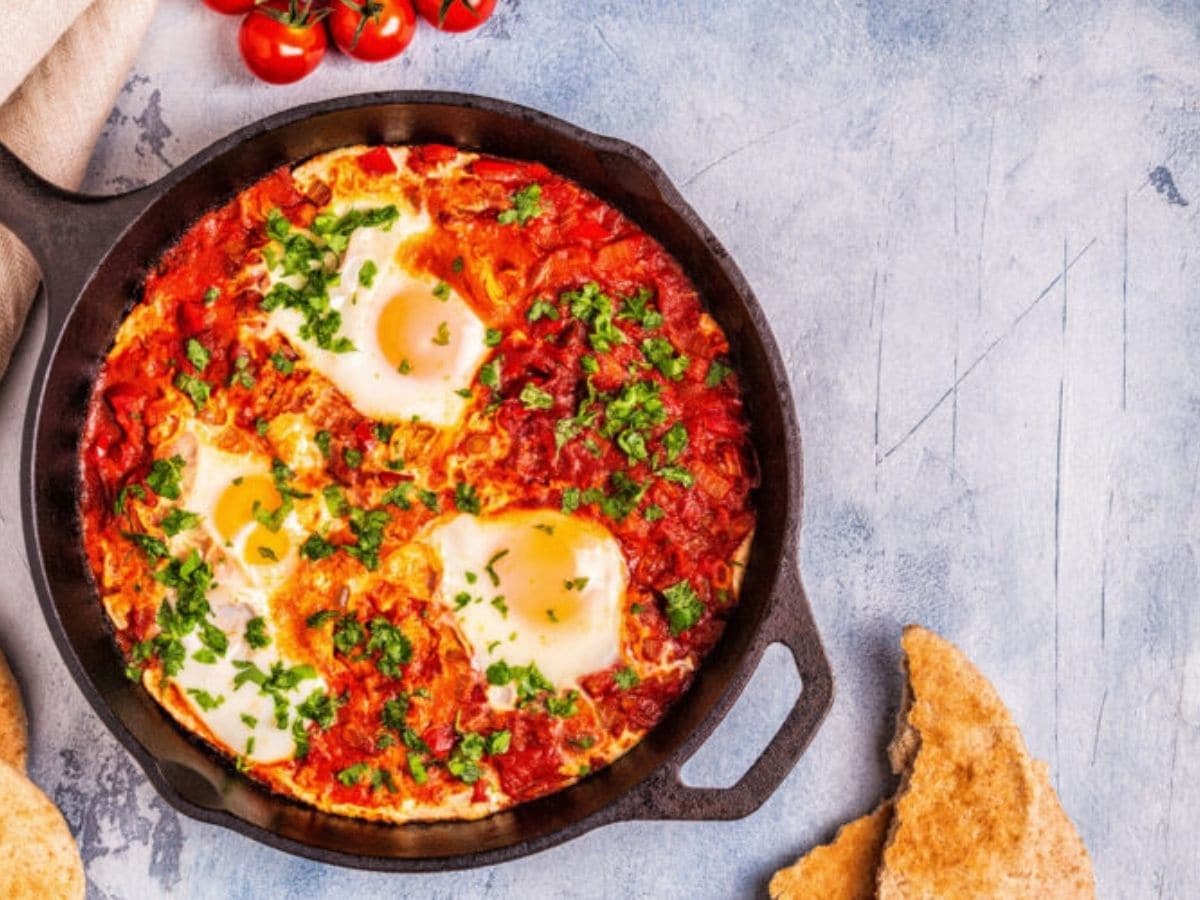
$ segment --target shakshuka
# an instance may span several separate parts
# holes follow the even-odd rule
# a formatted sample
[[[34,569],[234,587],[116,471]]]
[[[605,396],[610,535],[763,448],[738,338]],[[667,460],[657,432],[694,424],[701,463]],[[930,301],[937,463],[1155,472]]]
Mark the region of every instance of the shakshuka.
[[[734,605],[754,526],[755,461],[726,335],[702,307],[696,288],[661,246],[597,196],[541,165],[425,145],[345,148],[275,171],[195,223],[146,276],[140,299],[122,322],[95,386],[81,448],[82,522],[88,561],[132,680],[139,682],[186,729],[274,791],[338,814],[395,822],[479,817],[558,790],[612,762],[640,740],[687,687]]]

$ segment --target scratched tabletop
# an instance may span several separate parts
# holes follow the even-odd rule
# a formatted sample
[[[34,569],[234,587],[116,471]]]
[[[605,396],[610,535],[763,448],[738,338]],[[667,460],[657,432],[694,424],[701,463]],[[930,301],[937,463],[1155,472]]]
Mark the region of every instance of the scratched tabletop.
[[[937,629],[964,648],[1001,690],[1034,753],[1049,762],[1064,804],[1091,851],[1102,897],[1192,897],[1200,880],[1200,278],[1200,12],[1190,3],[993,2],[980,8],[925,2],[501,1],[501,11],[475,34],[454,38],[423,29],[401,59],[371,68],[334,57],[299,86],[269,89],[241,71],[234,23],[189,0],[164,1],[89,168],[88,190],[113,193],[157,178],[220,136],[269,113],[315,99],[381,89],[437,87],[515,100],[640,145],[657,159],[735,257],[764,305],[788,364],[803,430],[806,473],[803,572],[838,682],[836,704],[808,751],[772,799],[745,820],[723,823],[640,823],[609,826],[540,855],[489,869],[425,876],[365,874],[309,863],[174,813],[93,714],[61,663],[33,598],[21,536],[16,459],[34,359],[44,331],[39,307],[0,390],[0,577],[0,636],[27,694],[33,731],[32,775],[57,800],[82,846],[92,897],[693,897],[763,896],[769,875],[895,787],[883,755],[900,693],[898,630],[912,620]],[[730,785],[767,741],[800,687],[786,653],[773,647],[735,710],[684,771],[691,784]]]

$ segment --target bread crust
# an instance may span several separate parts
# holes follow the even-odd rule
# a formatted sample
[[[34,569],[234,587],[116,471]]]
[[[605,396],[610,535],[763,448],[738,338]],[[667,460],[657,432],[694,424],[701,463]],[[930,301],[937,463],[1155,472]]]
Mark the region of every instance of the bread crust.
[[[7,763],[22,773],[26,770],[28,747],[28,723],[18,684],[1,650],[0,653],[0,761]]]

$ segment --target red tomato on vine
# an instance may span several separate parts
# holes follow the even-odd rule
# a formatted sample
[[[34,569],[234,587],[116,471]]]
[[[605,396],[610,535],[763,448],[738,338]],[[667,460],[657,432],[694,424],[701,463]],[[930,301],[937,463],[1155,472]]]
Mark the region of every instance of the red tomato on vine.
[[[327,8],[314,6],[313,0],[270,0],[258,5],[244,19],[239,30],[239,50],[248,69],[260,79],[275,84],[285,84],[297,81],[311,73],[324,58],[327,47],[326,32],[320,21],[329,13]]]
[[[333,41],[344,53],[356,59],[373,62],[393,58],[402,52],[411,42],[416,26],[416,15],[411,0],[332,0],[328,24]]]
[[[474,29],[490,18],[496,8],[496,0],[416,0],[417,9],[424,18],[440,30],[448,32],[462,32]]]

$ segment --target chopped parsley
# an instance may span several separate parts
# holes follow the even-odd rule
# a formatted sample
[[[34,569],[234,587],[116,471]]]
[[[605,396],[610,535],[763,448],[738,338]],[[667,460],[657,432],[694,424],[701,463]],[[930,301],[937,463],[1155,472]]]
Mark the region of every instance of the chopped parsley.
[[[485,567],[485,571],[494,586],[497,587],[500,585],[500,579],[494,567],[500,560],[509,554],[509,549],[505,548],[496,552],[489,558]]]
[[[384,727],[399,732],[405,728],[409,702],[408,695],[403,693],[384,702],[381,714],[381,721]]]
[[[454,497],[456,508],[460,511],[476,515],[480,513],[481,505],[475,487],[468,483],[460,482],[456,484]]]
[[[194,699],[199,707],[205,712],[214,710],[222,705],[225,699],[223,695],[214,696],[205,690],[194,688],[188,688],[186,693]]]
[[[139,680],[146,664],[154,657],[161,662],[164,678],[178,675],[187,657],[182,638],[199,628],[204,657],[215,662],[216,656],[225,654],[227,643],[224,633],[207,621],[210,608],[206,595],[212,580],[212,571],[194,548],[186,557],[174,559],[154,574],[154,579],[175,592],[175,603],[164,599],[155,618],[160,632],[150,639],[136,643],[131,649],[126,674],[131,680]]]
[[[175,387],[188,396],[193,403],[197,411],[202,410],[211,394],[211,385],[200,378],[184,372],[178,372],[174,380]]]
[[[331,443],[332,437],[329,431],[323,429],[317,431],[314,436],[314,440],[326,460],[330,459],[332,455]]]
[[[339,518],[344,517],[349,513],[350,505],[346,500],[342,489],[337,484],[328,484],[322,490],[322,495],[326,506],[330,514]]]
[[[299,716],[314,722],[323,730],[330,728],[336,720],[336,712],[343,702],[317,688],[296,708]]]
[[[510,199],[512,206],[508,209],[501,211],[497,216],[497,222],[503,225],[516,224],[523,227],[531,220],[541,215],[543,211],[540,202],[542,190],[540,184],[534,183],[511,194]]]
[[[578,711],[577,704],[579,691],[572,689],[562,696],[547,696],[544,701],[546,711],[551,715],[562,718],[573,716]]]
[[[648,522],[656,522],[661,520],[665,517],[665,512],[662,507],[656,504],[648,504],[642,512],[643,519]]]
[[[563,492],[561,502],[561,511],[565,514],[570,514],[574,512],[578,509],[581,502],[581,491],[576,487],[567,487]]]
[[[503,362],[503,355],[498,355],[481,367],[479,374],[479,381],[484,386],[490,388],[494,391],[499,391],[501,384],[501,369]]]
[[[511,666],[502,659],[488,666],[485,673],[489,684],[496,686],[513,685],[516,691],[518,707],[524,707],[535,701],[540,699],[545,710],[552,715],[560,717],[569,717],[577,712],[578,691],[572,690],[561,696],[556,695],[554,685],[541,673],[536,664],[532,662],[527,666]]]
[[[341,784],[347,787],[352,787],[358,785],[364,776],[368,774],[371,768],[369,764],[364,762],[359,762],[341,770],[336,773],[336,777]]]
[[[122,515],[124,512],[128,496],[132,495],[141,500],[146,500],[146,494],[144,488],[139,484],[134,483],[123,486],[118,493],[113,507],[115,515]]]
[[[447,762],[447,770],[455,777],[467,784],[474,784],[481,777],[482,771],[478,764],[482,758],[486,745],[483,737],[476,733],[463,734]]]
[[[378,271],[377,265],[373,260],[367,259],[361,266],[358,273],[358,283],[365,288],[369,288],[373,285],[374,279]]]
[[[503,338],[503,334],[499,329],[491,328],[487,328],[485,335],[485,345],[488,347],[494,347],[499,345]]]
[[[325,212],[314,219],[309,234],[298,232],[278,209],[271,210],[266,221],[266,233],[278,246],[278,252],[273,245],[264,250],[264,257],[272,270],[281,269],[284,276],[296,276],[303,281],[297,288],[282,280],[276,281],[261,302],[262,308],[268,312],[281,307],[299,312],[303,320],[298,330],[301,338],[313,341],[321,348],[338,354],[356,349],[348,338],[338,335],[342,320],[340,312],[331,308],[327,287],[338,277],[338,268],[353,231],[362,227],[390,228],[400,216],[394,205],[368,209],[353,209],[340,216]]]
[[[614,324],[614,311],[612,299],[601,291],[597,282],[589,282],[576,291],[562,293],[560,299],[568,304],[572,315],[588,324],[591,330],[588,337],[592,349],[598,352],[610,352],[615,345],[626,342],[625,334]]]
[[[283,375],[290,375],[294,370],[294,361],[286,355],[281,350],[276,350],[270,355],[270,360],[274,368]]]
[[[337,547],[317,533],[311,533],[300,547],[300,554],[313,561],[324,559],[336,552]]]
[[[627,666],[615,671],[613,675],[614,682],[620,690],[626,691],[636,686],[640,683],[640,679],[636,672],[630,667]]]
[[[411,509],[411,502],[408,496],[412,492],[413,484],[411,481],[400,481],[387,491],[380,499],[380,505],[391,505],[403,510],[407,510]]]
[[[440,505],[437,493],[431,490],[419,490],[418,497],[423,504],[432,512],[436,513],[440,512]]]
[[[154,460],[150,471],[145,480],[147,485],[157,495],[170,500],[177,500],[181,495],[181,474],[184,464],[183,456],[175,455],[167,459]]]
[[[527,312],[526,318],[530,323],[534,323],[543,318],[549,319],[551,321],[557,321],[560,316],[558,309],[554,303],[538,297],[532,304]]]
[[[384,509],[367,510],[360,508],[351,508],[349,518],[351,531],[357,538],[356,543],[342,546],[344,550],[370,570],[374,571],[379,566],[379,552],[383,538],[383,530],[391,520],[390,514]]]
[[[186,343],[185,348],[185,354],[187,359],[198,373],[202,373],[207,367],[211,357],[209,351],[196,338],[189,338]]]
[[[649,482],[636,482],[623,471],[618,470],[612,473],[609,482],[613,489],[611,493],[595,488],[584,491],[581,496],[583,502],[597,504],[604,515],[620,522],[636,509],[649,486]]]
[[[450,342],[451,336],[449,327],[447,322],[443,321],[438,324],[435,336],[432,339],[432,343],[439,346],[447,346]]]
[[[448,301],[450,294],[450,287],[445,281],[439,281],[432,290],[433,296],[440,301],[444,302]]]
[[[344,655],[348,655],[366,639],[366,631],[362,623],[353,614],[347,614],[338,620],[333,629],[332,636],[332,641],[336,650]]]
[[[711,363],[706,375],[705,382],[706,386],[712,388],[716,387],[723,382],[728,375],[732,373],[732,368],[716,360]]]
[[[330,609],[324,609],[316,612],[307,617],[305,623],[307,628],[318,628],[322,626],[327,622],[337,617],[338,613],[334,610]]]
[[[161,520],[160,525],[167,536],[174,536],[183,531],[192,529],[200,523],[201,518],[198,514],[178,508],[173,508]]]
[[[651,307],[650,303],[654,298],[654,293],[646,288],[640,288],[633,296],[622,298],[621,308],[616,318],[630,320],[636,322],[649,331],[661,327],[663,320],[661,313]]]
[[[508,752],[511,744],[511,732],[507,730],[500,730],[491,733],[486,740],[486,750],[489,755],[502,755]]]
[[[678,484],[686,488],[691,488],[694,483],[694,477],[688,469],[678,465],[668,465],[655,470],[655,474],[667,481]]]
[[[230,377],[229,382],[230,386],[239,385],[247,389],[253,388],[256,382],[255,378],[249,370],[250,360],[248,356],[241,354],[236,357],[234,361],[233,371]]]
[[[412,656],[412,646],[410,641],[398,628],[382,617],[375,617],[370,624],[370,637],[367,643],[366,652],[378,654],[375,663],[378,670],[386,676],[397,679],[401,677],[401,667],[409,662]]]
[[[462,256],[457,256],[452,260],[451,267],[452,271],[456,274],[462,273],[464,266],[464,261]]]
[[[649,338],[642,341],[641,348],[645,356],[664,376],[674,381],[680,380],[687,370],[691,360],[687,355],[681,354],[676,355],[676,351],[671,343],[664,338]]]
[[[168,547],[162,540],[156,537],[142,533],[122,531],[121,535],[133,543],[142,550],[151,561],[167,558],[170,554]]]
[[[361,465],[363,458],[363,452],[354,448],[345,448],[343,451],[343,460],[347,468],[356,469]]]
[[[260,649],[267,647],[271,644],[271,639],[266,630],[266,623],[264,618],[257,616],[250,619],[247,623],[245,628],[244,637],[246,642],[251,648]]]
[[[665,589],[663,595],[666,601],[665,609],[671,633],[677,635],[690,628],[700,619],[704,612],[705,606],[688,581],[684,579]]]
[[[422,758],[411,751],[408,755],[408,765],[410,773],[415,783],[419,785],[426,783],[428,777],[426,767]]]
[[[518,397],[526,409],[533,410],[544,410],[552,408],[554,404],[553,397],[548,393],[530,382],[525,385]]]
[[[668,462],[673,462],[686,450],[689,441],[686,427],[680,422],[676,422],[663,434],[662,441]]]

